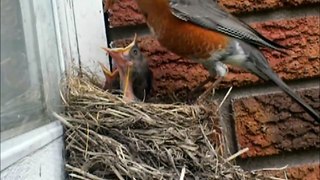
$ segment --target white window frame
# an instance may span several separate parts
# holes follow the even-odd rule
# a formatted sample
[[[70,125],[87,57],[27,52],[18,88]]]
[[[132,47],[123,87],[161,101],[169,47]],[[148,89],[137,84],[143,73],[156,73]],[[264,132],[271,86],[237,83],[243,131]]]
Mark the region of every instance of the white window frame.
[[[44,126],[28,132],[24,134],[20,135],[8,140],[1,143],[1,171],[5,169],[19,160],[28,155],[36,151],[51,142],[60,137],[63,133],[63,129],[60,123],[56,121]]]
[[[41,1],[51,1],[53,8],[53,13],[56,35],[56,39],[58,46],[58,57],[61,72],[64,72],[73,66],[79,66],[90,67],[90,70],[97,73],[102,77],[102,73],[98,64],[97,61],[101,61],[107,64],[109,61],[107,57],[100,47],[107,46],[107,42],[105,32],[105,28],[103,16],[102,1],[88,1],[66,0],[30,0],[32,3],[26,0],[19,0],[25,6],[32,6],[35,11],[35,15],[42,11],[36,8],[41,8]],[[58,138],[61,138],[63,134],[63,129],[61,123],[57,121],[55,121],[41,127],[7,140],[1,143],[1,172],[20,160],[38,150]],[[41,48],[45,44],[38,38],[40,49],[40,57],[43,71],[42,71],[44,78],[50,78],[50,74],[48,74],[48,69],[52,68],[49,63],[45,60],[47,54]],[[45,100],[48,106],[47,110],[49,114],[53,111],[50,106],[51,100],[48,98],[53,94],[50,94],[50,86],[45,83],[44,86]],[[37,32],[41,28],[39,24],[39,28],[37,25]],[[91,26],[87,26],[88,22]],[[60,81],[62,79],[58,77]]]

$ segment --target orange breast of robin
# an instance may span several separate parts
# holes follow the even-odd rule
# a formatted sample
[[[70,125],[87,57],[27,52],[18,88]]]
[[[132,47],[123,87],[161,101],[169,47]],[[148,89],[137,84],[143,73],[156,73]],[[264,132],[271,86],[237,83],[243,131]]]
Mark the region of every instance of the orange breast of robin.
[[[183,57],[195,59],[208,59],[216,51],[224,49],[228,44],[229,38],[222,34],[185,21],[179,19],[167,11],[167,15],[165,16],[162,14],[161,18],[156,15],[153,17],[148,17],[148,22],[149,26],[151,26],[161,45],[165,47],[169,50]]]
[[[168,0],[137,0],[138,5],[140,9],[146,18],[148,25],[157,38],[161,45],[165,47],[169,50],[181,56],[194,59],[208,59],[215,52],[225,48],[228,44],[229,38],[226,36],[217,32],[209,30],[205,28],[180,19],[175,16],[171,13],[169,4]]]
[[[219,33],[205,29],[199,26],[186,22],[181,22],[183,21],[177,22],[173,21],[168,24],[168,28],[172,30],[167,32],[159,36],[159,40],[161,44],[166,47],[170,50],[181,56],[196,59],[207,59],[216,51],[223,49],[227,46],[228,41],[227,37]]]

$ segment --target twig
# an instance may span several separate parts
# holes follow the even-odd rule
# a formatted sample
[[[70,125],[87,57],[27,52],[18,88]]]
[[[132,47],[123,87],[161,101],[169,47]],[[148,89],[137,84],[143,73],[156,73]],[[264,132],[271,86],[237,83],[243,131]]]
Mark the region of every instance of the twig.
[[[170,162],[175,170],[177,174],[179,173],[174,162],[174,160],[171,154],[168,149],[165,149],[165,150],[167,153],[168,158]]]
[[[112,165],[110,166],[113,171],[117,177],[121,180],[125,180],[124,179],[117,169],[113,166]]]
[[[232,155],[228,158],[227,157],[226,162],[228,162],[243,154],[248,151],[249,151],[249,150],[248,146],[247,148],[245,148]]]
[[[89,143],[89,131],[90,133],[89,128],[88,122],[87,124],[86,122],[87,126],[87,135],[85,147],[85,159],[87,159],[87,155]]]
[[[288,166],[287,164],[286,166],[278,168],[264,168],[251,171],[251,172],[255,172],[254,173],[258,171],[278,171],[285,170]]]
[[[203,129],[203,127],[200,121],[199,122],[199,126],[202,134],[206,143],[206,144],[210,150],[210,151],[212,154],[212,158],[216,157],[217,159],[218,157],[218,156],[212,145],[208,139]]]
[[[69,175],[69,176],[80,179],[85,180],[89,179],[82,176],[72,173],[70,174]]]
[[[234,86],[230,87],[228,91],[219,105],[216,111],[216,114],[220,109],[221,107],[224,103],[227,98],[231,92],[233,88],[233,87]]]
[[[92,179],[93,180],[105,180],[94,175],[84,171],[78,168],[72,166],[68,164],[66,164],[66,167],[72,170],[73,171],[78,173],[82,175]]]
[[[73,125],[68,122],[65,118],[60,115],[59,116],[56,112],[52,112],[53,116],[57,118],[59,120],[65,125],[70,128],[73,128]]]
[[[184,165],[181,171],[180,178],[179,180],[183,180],[185,176],[186,170],[186,166]]]
[[[288,172],[284,171],[285,179],[288,180],[287,173]]]
[[[274,177],[269,177],[270,179],[275,180],[288,180],[286,179]]]
[[[64,96],[61,90],[61,88],[59,88],[59,90],[60,96],[62,100],[66,106],[70,106],[69,105]]]

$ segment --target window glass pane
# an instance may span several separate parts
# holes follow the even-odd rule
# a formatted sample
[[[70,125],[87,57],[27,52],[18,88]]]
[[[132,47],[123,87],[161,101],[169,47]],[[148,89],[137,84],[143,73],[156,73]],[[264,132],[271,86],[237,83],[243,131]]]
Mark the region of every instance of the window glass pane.
[[[38,39],[35,24],[31,6],[22,7],[19,0],[1,0],[1,141],[35,128],[48,122],[49,121],[44,112],[45,112],[46,105],[44,99],[43,83],[39,50],[37,43]]]

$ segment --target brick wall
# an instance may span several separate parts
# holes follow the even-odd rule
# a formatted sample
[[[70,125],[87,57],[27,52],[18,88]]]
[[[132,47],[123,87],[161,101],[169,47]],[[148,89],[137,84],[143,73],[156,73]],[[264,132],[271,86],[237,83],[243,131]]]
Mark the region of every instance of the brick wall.
[[[288,164],[290,167],[287,177],[293,179],[319,179],[319,157],[318,152],[320,148],[320,128],[302,109],[299,105],[277,88],[270,83],[261,81],[255,76],[240,69],[231,68],[230,72],[220,86],[215,98],[221,99],[229,87],[235,87],[220,112],[222,125],[227,136],[230,151],[233,152],[249,146],[249,151],[238,160],[239,164],[248,169],[268,167],[279,167]],[[263,0],[259,1],[251,0],[222,0],[218,2],[230,12],[246,21],[266,37],[290,48],[290,57],[274,51],[263,50],[273,69],[293,88],[302,96],[304,100],[314,108],[319,110],[319,83],[318,85],[320,62],[320,15],[317,8],[320,4],[319,0]],[[133,0],[121,0],[109,11],[109,27],[107,31],[112,42],[116,46],[123,46],[128,44],[135,33],[139,35],[138,42],[143,52],[149,60],[149,64],[154,74],[153,96],[162,97],[167,97],[173,94],[182,99],[195,87],[209,75],[201,65],[193,63],[174,54],[161,47],[157,40],[150,35],[144,20]],[[284,177],[284,173],[278,172],[278,177]]]

